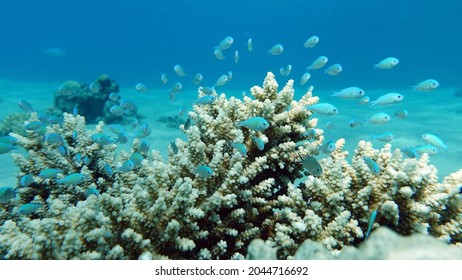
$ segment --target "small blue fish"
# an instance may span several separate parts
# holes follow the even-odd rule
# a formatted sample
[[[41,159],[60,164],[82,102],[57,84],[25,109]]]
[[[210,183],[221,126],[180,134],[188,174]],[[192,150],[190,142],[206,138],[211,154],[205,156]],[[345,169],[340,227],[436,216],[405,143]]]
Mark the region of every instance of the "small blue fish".
[[[116,116],[123,116],[125,114],[125,110],[120,106],[119,105],[116,105],[112,106],[109,110],[110,113]]]
[[[375,220],[378,212],[379,211],[376,210],[372,211],[369,221],[368,228],[368,229],[366,233],[365,240],[367,239],[371,231]]]
[[[0,202],[1,204],[5,204],[9,202],[10,200],[16,196],[16,189],[18,188],[14,188],[9,186],[4,186],[6,187],[0,187]]]
[[[311,129],[303,133],[303,136],[305,136],[309,138],[310,139],[311,139],[317,136],[317,133],[315,129]]]
[[[102,133],[97,133],[92,135],[91,136],[91,140],[96,143],[102,144],[103,145],[112,144],[116,143],[116,140],[109,136]]]
[[[103,167],[105,173],[110,177],[114,174],[113,170],[109,164],[107,163],[105,163]]]
[[[17,147],[11,144],[7,143],[0,143],[0,154],[4,154],[9,152],[9,151],[17,149]]]
[[[255,143],[257,147],[260,151],[264,150],[265,145],[264,141],[260,138],[253,135],[252,134],[252,139],[254,143]]]
[[[334,141],[332,140],[328,140],[330,141],[326,141],[321,147],[321,152],[326,154],[330,154],[336,150],[336,145]]]
[[[48,120],[48,123],[52,125],[55,124],[62,124],[63,122],[63,117],[54,116],[50,116]]]
[[[317,160],[312,156],[307,156],[303,158],[300,155],[301,161],[302,159],[302,164],[304,168],[305,169],[311,174],[315,176],[319,176],[323,174],[322,173],[323,171],[321,166]]]
[[[87,166],[89,165],[91,161],[90,162],[90,158],[86,155],[82,160],[83,164]]]
[[[42,127],[46,125],[45,123],[38,121],[32,121],[25,124],[25,129],[28,130],[35,130]]]
[[[192,122],[191,118],[187,118],[186,122],[185,123],[183,128],[184,130],[188,130],[191,126]]]
[[[135,109],[137,108],[134,102],[130,100],[126,99],[122,99],[124,100],[120,100],[119,104],[121,108],[122,108],[126,111],[136,110]]]
[[[415,147],[414,146],[415,151],[421,155],[425,153],[429,155],[430,156],[434,155],[438,153],[438,148],[430,144],[425,144],[427,145],[422,145]]]
[[[394,136],[392,132],[382,132],[384,133],[376,134],[371,135],[372,139],[373,139],[384,142],[389,142],[393,140]]]
[[[151,129],[147,122],[145,122],[141,125],[141,129],[137,131],[133,137],[136,138],[141,138],[149,136],[151,133]]]
[[[205,95],[195,101],[194,104],[198,105],[202,105],[211,104],[216,100],[216,97],[211,95]]]
[[[406,148],[400,149],[402,150],[400,151],[410,158],[417,158],[419,154],[418,153],[415,148],[411,147]]]
[[[50,179],[55,177],[60,173],[62,173],[62,170],[59,169],[49,168],[41,171],[38,175],[40,177],[44,179]]]
[[[240,143],[236,143],[230,142],[229,144],[239,152],[242,156],[246,156],[247,154],[247,149],[245,145],[246,144]]]
[[[202,166],[198,166],[195,170],[195,173],[201,177],[205,178],[209,178],[209,177],[213,176],[214,172],[213,171],[210,167],[205,165],[200,165]]]
[[[93,187],[91,187],[87,189],[85,193],[85,195],[87,198],[92,195],[99,196],[100,194],[99,190]]]
[[[109,125],[109,127],[111,131],[112,132],[117,135],[121,135],[120,134],[125,132],[125,129],[120,125],[116,124],[113,124]]]
[[[339,112],[337,108],[331,104],[327,103],[319,103],[317,104],[312,105],[304,106],[308,109],[316,113],[323,115],[330,116],[338,114],[338,112]]]
[[[140,144],[139,149],[140,153],[144,154],[148,154],[150,150],[150,145],[148,141],[147,140],[143,140]]]
[[[45,136],[45,141],[49,144],[53,144],[60,145],[64,143],[64,141],[62,137],[59,134],[55,133],[51,133]]]
[[[59,152],[62,156],[66,156],[68,153],[67,148],[64,146],[61,145],[57,147],[57,148]]]
[[[30,113],[34,112],[34,111],[30,103],[25,100],[26,99],[21,99],[18,103],[19,107],[26,112]]]
[[[436,135],[427,133],[422,135],[422,139],[428,144],[432,145],[436,147],[443,148],[446,152],[448,148],[448,146]]]
[[[74,157],[74,161],[78,164],[80,164],[82,161],[82,157],[80,153],[77,153]]]
[[[259,131],[263,131],[267,129],[270,125],[268,121],[262,117],[253,117],[248,119],[245,121],[241,122],[236,126],[241,127],[245,127],[251,130]]]
[[[31,185],[34,181],[34,179],[33,175],[29,173],[30,174],[27,174],[21,177],[20,182],[20,186],[23,187],[27,187]]]
[[[178,154],[178,148],[175,142],[170,142],[170,145],[174,154],[174,155]]]
[[[62,179],[58,180],[57,181],[58,184],[69,185],[77,185],[82,183],[85,181],[85,177],[83,174],[79,173],[74,173],[67,176]]]
[[[120,134],[119,134],[116,140],[117,143],[121,143],[122,144],[127,143],[129,139],[129,135],[125,132],[124,132]]]
[[[363,159],[368,167],[370,171],[373,175],[377,175],[380,174],[380,170],[381,172],[379,165],[375,161],[368,157],[363,157]]]
[[[11,136],[7,135],[5,136],[1,136],[0,139],[0,143],[10,144],[13,145],[17,144],[18,140],[15,138]]]
[[[76,117],[79,113],[79,108],[77,103],[73,108],[73,116]]]
[[[128,172],[132,171],[135,167],[135,162],[129,159],[130,160],[126,160],[119,169],[120,172]]]
[[[144,159],[142,155],[138,153],[134,152],[136,153],[134,153],[130,156],[130,160],[132,160],[135,164],[135,166],[137,166],[141,165],[142,160]]]
[[[72,139],[75,141],[77,141],[78,135],[77,131],[75,129],[72,134]]]
[[[36,212],[42,205],[41,203],[28,203],[19,207],[18,212],[19,214],[24,215],[29,215]]]
[[[120,98],[120,97],[117,93],[113,92],[111,93],[110,93],[108,98],[112,101],[115,102],[119,100]]]

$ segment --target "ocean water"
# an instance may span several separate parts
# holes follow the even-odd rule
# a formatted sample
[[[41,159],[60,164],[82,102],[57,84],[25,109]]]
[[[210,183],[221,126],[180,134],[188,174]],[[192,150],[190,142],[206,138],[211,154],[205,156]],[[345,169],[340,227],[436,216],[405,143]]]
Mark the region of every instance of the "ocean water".
[[[339,114],[329,117],[316,115],[319,119],[319,127],[325,130],[326,139],[346,138],[346,149],[352,153],[359,140],[373,141],[375,148],[383,147],[383,142],[372,140],[371,135],[389,131],[396,135],[391,144],[398,149],[425,144],[421,138],[423,133],[437,134],[449,147],[447,151],[440,149],[430,162],[438,167],[440,178],[462,168],[462,96],[456,97],[455,91],[462,88],[461,66],[462,62],[462,16],[462,0],[433,1],[429,0],[415,1],[391,0],[376,1],[358,0],[326,0],[320,1],[298,0],[153,0],[105,0],[91,1],[25,0],[20,1],[3,1],[0,5],[0,33],[2,37],[0,48],[0,119],[6,118],[11,113],[20,112],[17,102],[23,98],[29,101],[37,111],[44,112],[53,105],[53,94],[64,81],[73,80],[88,84],[102,74],[107,74],[120,85],[121,95],[130,97],[137,104],[139,111],[153,127],[153,133],[148,139],[154,148],[166,155],[169,142],[184,135],[178,130],[158,121],[163,117],[175,117],[180,106],[191,109],[193,101],[197,99],[197,86],[190,81],[196,72],[204,75],[203,86],[212,86],[219,76],[232,71],[234,79],[216,91],[240,97],[254,85],[261,85],[267,71],[274,72],[281,88],[290,78],[295,80],[296,98],[300,98],[310,85],[314,86],[314,95],[320,96],[322,102],[333,103],[339,110]],[[361,87],[372,100],[390,92],[398,92],[405,97],[401,103],[386,106],[359,106],[356,101],[344,100],[330,95],[334,92],[350,86]],[[310,71],[312,76],[305,86],[300,85],[300,78],[310,64],[321,55],[328,56],[328,66],[339,62],[344,69],[337,77],[324,74],[324,68]],[[378,112],[386,112],[392,116],[400,110],[408,110],[409,116],[404,119],[394,118],[385,125],[363,125],[352,129],[348,124],[352,118],[363,120]],[[13,161],[8,153],[0,155],[0,186],[17,184]],[[223,52],[227,59],[218,60],[212,51],[226,35],[234,38],[233,46]],[[414,92],[412,86],[426,79],[436,79],[441,86],[430,92]],[[373,69],[373,65],[387,57],[396,57],[400,62],[396,67],[387,70]],[[175,102],[170,102],[168,91],[176,81],[185,85]],[[315,34],[321,41],[313,48],[303,48],[304,41]],[[281,55],[269,55],[268,50],[276,44],[282,44],[285,48]],[[186,70],[187,77],[179,77],[172,69],[178,63]],[[136,83],[144,83],[149,89],[149,93],[141,94],[135,90]],[[292,72],[288,76],[279,75],[280,67],[293,66]],[[248,38],[252,38],[254,50],[250,53],[246,47]],[[162,84],[159,77],[164,72],[168,77],[168,84]],[[239,51],[239,61],[235,63],[233,56],[235,51]],[[130,142],[121,148],[130,149]]]

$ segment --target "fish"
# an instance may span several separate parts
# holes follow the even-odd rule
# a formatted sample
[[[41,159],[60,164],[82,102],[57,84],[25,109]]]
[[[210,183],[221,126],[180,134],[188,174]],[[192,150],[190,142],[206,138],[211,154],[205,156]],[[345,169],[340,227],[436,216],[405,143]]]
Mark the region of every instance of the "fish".
[[[183,86],[181,82],[175,82],[173,86],[170,90],[170,101],[175,101],[176,99],[176,94],[180,92],[183,88]]]
[[[27,100],[23,99],[21,99],[18,103],[18,104],[21,109],[27,113],[30,113],[35,112],[31,105]]]
[[[171,143],[170,141],[170,145],[172,149],[174,155],[178,154],[178,148],[175,142],[172,141]]]
[[[34,183],[34,179],[33,174],[29,173],[22,176],[20,180],[20,186],[23,187],[27,187]]]
[[[398,118],[407,118],[408,115],[408,111],[404,109],[394,112],[394,116]]]
[[[192,122],[191,118],[187,118],[187,119],[184,124],[183,128],[184,130],[188,130],[191,126]]]
[[[88,158],[88,154],[87,156],[86,154],[82,160],[83,164],[87,166],[91,163],[91,161],[89,157]]]
[[[422,145],[414,147],[415,151],[419,154],[421,155],[425,153],[429,155],[430,156],[434,155],[438,153],[438,149],[434,145],[428,144],[424,145]]]
[[[44,179],[50,179],[55,177],[59,174],[62,173],[62,170],[58,169],[50,168],[46,169],[45,169],[39,172],[38,176]]]
[[[327,140],[321,147],[321,152],[326,154],[330,154],[336,150],[336,145],[334,141],[332,140]]]
[[[116,140],[117,143],[121,143],[123,144],[128,142],[129,138],[129,137],[128,133],[125,132],[121,132],[123,133],[118,134],[118,136]]]
[[[69,185],[77,185],[82,183],[85,182],[85,175],[84,175],[80,173],[73,173],[57,181],[58,184]]]
[[[203,94],[208,95],[210,95],[216,93],[216,92],[213,87],[202,87],[202,86],[198,88],[198,91]]]
[[[167,84],[168,80],[168,78],[166,74],[164,73],[162,73],[160,77],[160,79],[163,85],[164,83],[164,85]]]
[[[363,125],[364,124],[364,120],[361,120],[354,118],[349,121],[348,126],[351,128],[355,128]]]
[[[380,105],[382,106],[399,103],[400,102],[404,99],[404,96],[402,94],[394,92],[392,92],[381,96],[377,99],[373,101],[370,102],[370,106]]]
[[[215,56],[218,60],[225,60],[226,58],[223,53],[222,50],[219,49],[219,48],[215,48],[214,47],[213,52]]]
[[[328,60],[329,59],[325,56],[320,56],[314,61],[313,61],[311,65],[307,67],[308,72],[309,71],[313,69],[319,69],[323,67],[327,64]]]
[[[302,134],[304,136],[309,137],[307,138],[312,139],[317,136],[317,133],[315,129],[311,129],[307,131]]]
[[[114,174],[112,167],[107,163],[104,163],[103,167],[104,173],[110,177]]]
[[[145,122],[144,121],[140,129],[138,131],[137,130],[133,136],[135,138],[141,138],[146,137],[150,135],[152,131],[149,125]]]
[[[50,116],[47,121],[50,125],[57,124],[62,124],[62,123],[64,120],[62,116]]]
[[[231,81],[233,77],[233,75],[232,71],[228,71],[227,75],[226,73],[227,78],[227,82]]]
[[[339,74],[343,71],[343,67],[339,64],[338,63],[330,66],[326,69],[325,68],[324,73],[333,76],[335,76]]]
[[[234,40],[231,36],[227,36],[220,42],[216,48],[217,48],[222,51],[223,50],[225,50],[229,48],[233,45],[234,41]]]
[[[127,99],[123,99],[119,101],[119,104],[122,109],[126,111],[136,110],[137,108],[136,104],[131,100]]]
[[[63,140],[62,136],[56,133],[50,133],[45,136],[45,142],[47,142],[49,144],[60,145],[64,144],[64,140]]]
[[[316,113],[323,115],[330,116],[338,114],[338,110],[336,107],[329,103],[319,103],[317,104],[304,106],[308,109]]]
[[[433,79],[428,79],[421,82],[414,86],[413,85],[413,89],[414,91],[429,92],[439,87],[439,82]]]
[[[285,76],[285,71],[284,67],[281,67],[279,71],[279,72],[281,76]]]
[[[5,187],[0,187],[0,202],[1,204],[5,204],[7,203],[16,196],[16,189],[18,188],[14,188],[10,186],[3,186]]]
[[[384,133],[376,134],[371,135],[372,139],[378,140],[384,142],[389,142],[393,140],[394,136],[392,132],[382,132]]]
[[[365,96],[361,98],[358,103],[360,105],[364,105],[369,103],[370,102],[370,98],[369,96]]]
[[[418,153],[415,148],[411,147],[407,147],[409,148],[405,148],[401,149],[401,152],[405,154],[407,157],[412,158],[417,158],[419,154]]]
[[[38,209],[42,207],[42,204],[40,203],[28,203],[19,207],[18,212],[19,214],[24,215],[29,215],[35,213]]]
[[[68,151],[66,147],[62,145],[61,145],[57,147],[58,150],[61,155],[64,156],[68,155]]]
[[[92,82],[88,85],[88,89],[94,94],[98,93],[99,91],[100,93],[101,87],[101,86],[99,82]]]
[[[245,144],[241,143],[236,143],[230,142],[229,144],[239,152],[242,156],[246,156],[247,154],[247,146],[246,148]]]
[[[241,122],[236,126],[240,127],[244,127],[251,130],[259,131],[263,131],[267,129],[270,125],[268,121],[262,117],[253,117]]]
[[[335,128],[335,124],[332,122],[327,122],[326,124],[326,128],[330,130],[334,129]]]
[[[373,69],[390,69],[398,65],[399,61],[397,58],[393,57],[389,57],[382,60],[378,63],[373,65]]]
[[[4,136],[0,136],[0,143],[2,143],[14,145],[18,143],[18,139],[12,136],[8,135]]]
[[[332,92],[334,93],[330,96],[338,97],[342,99],[357,99],[362,97],[365,95],[365,91],[362,89],[358,87],[353,87],[348,87],[343,89],[338,92]]]
[[[100,194],[99,190],[93,187],[88,188],[85,192],[85,197],[87,197],[87,198],[92,195],[99,196]]]
[[[113,92],[111,93],[110,93],[108,98],[112,101],[115,102],[117,102],[120,98],[119,94],[114,92]]]
[[[290,64],[288,64],[285,69],[284,72],[284,76],[289,76],[292,70],[292,65]]]
[[[234,57],[232,58],[234,58],[234,62],[237,63],[238,63],[240,57],[239,56],[239,52],[237,49],[234,53]]]
[[[193,82],[194,85],[197,85],[201,83],[203,79],[203,75],[201,73],[197,73],[193,78],[192,82]]]
[[[311,78],[311,74],[309,73],[304,73],[301,77],[300,82],[300,86],[301,86],[305,85],[307,81]]]
[[[302,165],[304,169],[308,171],[311,175],[315,176],[319,176],[322,175],[323,171],[322,167],[316,159],[315,157],[309,155],[302,158],[303,157],[300,157],[302,161]]]
[[[371,231],[377,215],[378,211],[377,210],[373,210],[375,211],[372,211],[369,221],[368,228],[365,236],[365,240],[367,239]]]
[[[120,172],[128,172],[132,171],[135,167],[135,162],[133,160],[129,159],[125,161],[124,161],[122,165],[119,169]]]
[[[283,44],[277,44],[275,45],[268,50],[268,53],[273,56],[282,54],[282,53],[284,50],[283,46],[281,45]]]
[[[438,136],[433,134],[426,133],[422,135],[422,137],[423,141],[436,147],[444,149],[446,152],[448,148],[448,147]]]
[[[212,169],[210,167],[205,165],[201,165],[196,168],[194,173],[203,178],[208,178],[214,175],[214,173]]]
[[[148,154],[150,150],[150,144],[147,140],[143,140],[140,144],[139,149],[140,152],[144,154]]]
[[[121,106],[117,105],[113,105],[109,110],[109,112],[115,116],[123,116],[125,113],[125,111]]]
[[[72,113],[75,118],[79,113],[79,104],[75,104],[77,105],[74,105]]]
[[[144,158],[140,153],[134,152],[136,153],[134,153],[130,156],[130,160],[132,160],[135,164],[135,166],[137,166],[141,165],[141,163]]]
[[[386,113],[382,112],[378,113],[377,113],[371,116],[367,119],[367,122],[371,124],[375,124],[379,125],[380,124],[384,124],[390,121],[391,120],[391,116]]]
[[[112,124],[110,125],[109,126],[109,127],[112,133],[116,134],[117,135],[118,135],[125,132],[125,129],[120,125],[116,124]]]
[[[148,93],[149,91],[148,87],[142,83],[137,83],[135,86],[135,88],[138,92],[143,93]]]
[[[102,144],[100,145],[115,144],[116,142],[117,141],[113,138],[105,134],[101,133],[95,133],[97,134],[92,134],[90,137],[91,140],[95,143]]]
[[[252,134],[252,139],[254,143],[255,143],[257,147],[260,151],[264,150],[265,145],[264,141],[260,138],[253,135]]]
[[[320,39],[319,38],[318,36],[311,36],[311,37],[307,39],[304,43],[303,47],[306,48],[312,48],[318,44]]]
[[[363,159],[365,162],[368,168],[373,175],[379,175],[381,170],[380,169],[379,164],[378,166],[377,162],[370,158],[364,156]]]
[[[29,121],[31,122],[26,122],[25,127],[26,130],[35,130],[41,128],[41,127],[46,125],[46,124],[40,121]]]
[[[253,42],[252,38],[249,38],[247,41],[247,48],[249,52],[252,52],[253,50]]]
[[[226,75],[221,75],[217,80],[214,85],[216,87],[222,86],[228,82],[228,76]]]
[[[42,53],[52,57],[59,58],[64,57],[66,56],[66,52],[62,49],[58,47],[52,47],[50,48],[44,49],[43,48]]]
[[[175,65],[174,65],[173,69],[176,74],[181,77],[186,77],[186,74],[182,66],[178,64],[177,64]]]
[[[216,97],[211,95],[205,95],[197,99],[197,100],[193,103],[197,105],[201,105],[212,104],[216,99]]]

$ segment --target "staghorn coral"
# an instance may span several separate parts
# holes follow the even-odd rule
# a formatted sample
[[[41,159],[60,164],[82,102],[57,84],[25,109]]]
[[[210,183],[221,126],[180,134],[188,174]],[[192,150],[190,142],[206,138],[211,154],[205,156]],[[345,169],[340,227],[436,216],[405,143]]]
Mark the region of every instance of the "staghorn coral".
[[[137,148],[139,141],[135,138],[132,151],[117,153],[117,144],[94,141],[104,125],[101,121],[93,131],[85,130],[85,118],[64,113],[63,125],[47,126],[47,133],[57,133],[63,137],[69,154],[61,155],[55,144],[44,143],[41,136],[32,131],[25,137],[17,136],[19,144],[29,151],[28,157],[14,153],[14,158],[21,171],[18,177],[31,172],[36,180],[32,185],[19,189],[19,196],[0,210],[0,217],[4,221],[0,227],[0,255],[5,258],[50,259],[230,259],[243,259],[248,245],[254,238],[260,238],[276,249],[278,258],[289,258],[306,238],[318,241],[332,251],[360,243],[364,238],[370,212],[375,209],[380,210],[375,225],[385,225],[401,233],[424,232],[451,243],[460,243],[461,199],[457,186],[462,182],[462,171],[452,174],[441,183],[437,182],[436,170],[425,155],[420,159],[403,159],[398,149],[392,152],[389,144],[381,150],[374,150],[369,142],[360,141],[350,164],[346,159],[347,152],[342,150],[344,139],[337,140],[337,149],[330,157],[319,160],[325,172],[317,177],[310,175],[298,186],[294,182],[306,175],[300,160],[300,156],[317,155],[323,140],[323,131],[316,128],[317,121],[304,106],[318,103],[318,98],[312,96],[312,88],[298,101],[293,100],[294,92],[292,79],[280,91],[272,73],[268,73],[262,87],[251,87],[252,98],[246,96],[242,100],[222,94],[210,105],[195,105],[189,116],[195,124],[188,128],[181,126],[189,141],[176,139],[177,152],[170,148],[166,162],[157,151],[152,151],[130,172],[119,168]],[[63,171],[60,177],[74,172],[86,175],[83,183],[67,186],[59,184],[56,179],[42,179],[36,175],[45,168],[58,168]],[[237,127],[240,122],[256,116],[264,117],[271,125],[263,132]],[[18,206],[32,201],[43,204],[38,211],[28,216],[18,215]],[[372,175],[363,159],[363,155],[374,159],[382,169],[380,175]],[[214,172],[213,177],[205,178],[195,173],[195,167],[208,165]],[[242,155],[231,143],[245,143],[248,152]],[[255,135],[265,142],[264,150],[259,150],[252,140]],[[102,195],[85,195],[90,188],[97,188]],[[117,172],[111,175],[104,169],[107,163]],[[90,158],[86,164],[76,159],[78,155]],[[309,129],[317,130],[314,138],[306,133]]]

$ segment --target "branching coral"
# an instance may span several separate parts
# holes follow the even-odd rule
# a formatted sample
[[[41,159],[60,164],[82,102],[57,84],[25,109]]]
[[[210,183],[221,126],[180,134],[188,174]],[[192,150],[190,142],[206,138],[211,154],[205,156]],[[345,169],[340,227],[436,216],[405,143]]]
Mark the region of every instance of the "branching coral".
[[[428,164],[428,157],[424,156],[419,160],[403,159],[398,149],[392,152],[389,144],[379,151],[373,149],[370,143],[360,141],[350,164],[346,159],[347,152],[342,150],[344,139],[337,141],[337,150],[328,157],[320,160],[324,173],[316,177],[310,175],[298,186],[294,182],[306,175],[300,158],[317,155],[323,140],[323,131],[316,128],[317,121],[305,107],[319,102],[310,90],[298,101],[293,100],[294,92],[291,79],[279,93],[273,73],[268,73],[262,87],[254,86],[251,90],[253,98],[245,97],[241,100],[221,93],[213,104],[195,105],[189,116],[195,125],[188,127],[180,126],[189,141],[175,140],[176,149],[170,148],[167,161],[156,151],[152,151],[131,170],[123,165],[138,148],[139,139],[134,140],[132,151],[117,153],[112,138],[102,136],[102,122],[92,131],[86,130],[84,117],[65,114],[63,125],[47,126],[47,135],[54,133],[62,136],[67,153],[62,154],[55,143],[43,142],[43,137],[32,131],[25,137],[18,136],[18,143],[30,152],[27,157],[15,153],[14,157],[21,171],[19,177],[29,173],[34,175],[34,184],[19,189],[19,196],[0,210],[0,216],[4,221],[0,228],[0,255],[5,258],[98,259],[158,259],[162,258],[185,259],[243,259],[248,245],[254,238],[260,238],[276,249],[279,258],[291,257],[306,238],[319,241],[333,251],[363,241],[371,210],[378,209],[379,213],[376,223],[390,227],[403,234],[426,232],[451,243],[460,243],[461,199],[456,188],[462,181],[462,170],[437,183],[436,168]],[[266,130],[245,129],[240,123],[253,117],[263,118],[271,124]],[[31,215],[18,215],[20,205],[30,202],[41,203],[42,207]],[[67,174],[84,174],[85,181],[64,186],[59,180]],[[364,156],[376,161],[381,170],[380,175],[373,175],[364,161]],[[46,168],[61,169],[58,178],[42,178],[37,175]],[[212,177],[202,176],[197,171],[197,166],[206,166],[213,171]],[[238,151],[235,144],[245,144],[247,152]],[[265,143],[263,150],[256,145],[256,137]],[[99,190],[100,195],[88,195],[88,190]],[[87,156],[88,160],[84,162],[77,159]],[[108,172],[108,165],[115,173]]]

